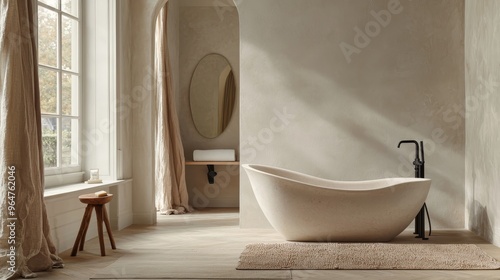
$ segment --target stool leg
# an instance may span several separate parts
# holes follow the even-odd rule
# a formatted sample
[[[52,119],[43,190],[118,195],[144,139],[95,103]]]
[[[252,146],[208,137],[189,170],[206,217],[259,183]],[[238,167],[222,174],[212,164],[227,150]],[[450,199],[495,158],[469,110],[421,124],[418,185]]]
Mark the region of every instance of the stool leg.
[[[112,249],[116,249],[115,241],[114,240],[111,229],[109,221],[108,216],[105,205],[103,205],[103,217],[104,221],[107,231],[110,240],[111,246],[112,244]]]
[[[91,218],[92,214],[92,211],[94,207],[94,205],[90,204],[89,203],[87,207],[90,207],[90,209],[86,217],[86,221],[85,226],[82,237],[81,236],[80,242],[79,251],[83,251],[85,242],[86,234],[87,233]]]
[[[91,205],[87,205],[84,215],[82,219],[81,225],[76,239],[71,253],[71,256],[76,256],[77,252],[78,246],[82,237],[88,226],[89,219],[87,218],[91,216],[92,211],[92,207]]]
[[[95,207],[96,211],[97,221],[98,230],[99,240],[100,244],[101,256],[105,256],[105,251],[103,235],[103,212],[102,205],[96,205]]]

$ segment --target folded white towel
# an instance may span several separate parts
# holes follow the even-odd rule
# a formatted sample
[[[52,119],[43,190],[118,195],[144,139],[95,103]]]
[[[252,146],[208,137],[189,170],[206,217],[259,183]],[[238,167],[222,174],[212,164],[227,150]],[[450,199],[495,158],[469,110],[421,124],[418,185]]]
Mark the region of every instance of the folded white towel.
[[[210,150],[194,150],[193,155],[193,160],[196,161],[235,161],[236,159],[235,154],[235,150],[233,149],[214,149]]]

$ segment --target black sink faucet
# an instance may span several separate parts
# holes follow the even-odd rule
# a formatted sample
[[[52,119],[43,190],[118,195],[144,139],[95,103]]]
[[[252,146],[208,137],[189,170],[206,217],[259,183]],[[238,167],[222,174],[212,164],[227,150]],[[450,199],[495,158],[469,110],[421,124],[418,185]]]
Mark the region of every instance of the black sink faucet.
[[[425,178],[425,167],[424,152],[424,148],[423,141],[420,141],[420,150],[419,147],[419,143],[415,140],[403,140],[399,142],[398,147],[399,149],[401,144],[406,143],[411,143],[415,144],[415,158],[413,162],[415,169],[415,178]],[[429,223],[429,235],[431,235],[431,226],[430,219],[426,204],[424,203],[421,209],[415,218],[415,234],[419,234],[415,238],[421,238],[425,240],[429,239],[425,237],[425,214],[427,211],[427,216]],[[420,153],[422,158],[420,160]]]

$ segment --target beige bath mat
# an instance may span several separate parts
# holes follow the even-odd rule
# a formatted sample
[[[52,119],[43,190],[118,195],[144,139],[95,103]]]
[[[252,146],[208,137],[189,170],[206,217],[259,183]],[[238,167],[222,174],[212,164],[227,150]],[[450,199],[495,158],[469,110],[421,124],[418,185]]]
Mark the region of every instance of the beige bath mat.
[[[488,269],[500,269],[500,263],[473,244],[400,244],[378,243],[311,243],[289,242],[291,243],[268,244],[248,244],[241,255],[237,270],[270,270],[281,269],[328,270],[337,269],[352,270],[385,269],[432,270],[465,270]]]

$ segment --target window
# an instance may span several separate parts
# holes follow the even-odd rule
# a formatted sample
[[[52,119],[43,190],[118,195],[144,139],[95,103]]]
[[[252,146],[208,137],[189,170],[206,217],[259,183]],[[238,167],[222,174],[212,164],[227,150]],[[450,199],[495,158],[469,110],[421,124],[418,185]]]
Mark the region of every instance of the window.
[[[38,0],[38,48],[40,96],[42,119],[42,135],[43,155],[46,175],[69,173],[81,171],[79,151],[80,128],[81,124],[80,117],[80,34],[79,0]]]

